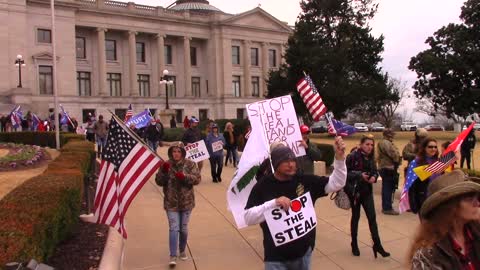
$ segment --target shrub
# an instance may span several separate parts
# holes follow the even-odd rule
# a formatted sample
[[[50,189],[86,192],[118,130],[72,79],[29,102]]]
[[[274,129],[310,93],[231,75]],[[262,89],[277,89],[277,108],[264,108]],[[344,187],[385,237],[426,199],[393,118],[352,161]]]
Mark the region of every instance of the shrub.
[[[480,178],[480,171],[473,170],[463,169],[462,169],[465,173],[472,177],[475,177]]]
[[[325,162],[327,167],[333,164],[335,153],[335,151],[333,145],[329,144],[315,143],[321,152],[322,156],[321,160]]]
[[[21,132],[8,132],[0,133],[0,142],[10,142],[19,144],[36,145],[44,147],[56,148],[56,143],[55,132],[40,132],[25,131]],[[84,140],[86,136],[72,133],[60,133],[60,143],[61,147],[71,140]]]
[[[40,175],[28,180],[8,194],[0,201],[0,265],[13,261],[28,261],[31,257],[43,262],[53,253],[57,244],[66,238],[78,221],[78,217],[80,213],[83,189],[83,180],[89,169],[93,150],[93,143],[73,141],[66,145],[57,159],[49,164],[47,170]]]
[[[185,130],[184,128],[166,128],[164,131],[164,136],[163,141],[171,142],[174,141],[181,141],[183,134]]]

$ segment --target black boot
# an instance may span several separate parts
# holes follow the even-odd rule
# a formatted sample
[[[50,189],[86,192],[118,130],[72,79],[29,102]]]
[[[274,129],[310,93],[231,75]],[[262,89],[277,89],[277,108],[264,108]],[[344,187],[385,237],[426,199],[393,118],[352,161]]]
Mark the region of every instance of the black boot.
[[[351,247],[353,256],[360,256],[360,251],[358,247],[358,243],[356,238],[352,238]]]
[[[377,253],[381,253],[379,254],[383,257],[389,257],[390,255],[390,253],[384,250],[384,249],[380,241],[380,239],[374,239],[374,244],[372,248],[374,255],[375,258],[377,258]]]

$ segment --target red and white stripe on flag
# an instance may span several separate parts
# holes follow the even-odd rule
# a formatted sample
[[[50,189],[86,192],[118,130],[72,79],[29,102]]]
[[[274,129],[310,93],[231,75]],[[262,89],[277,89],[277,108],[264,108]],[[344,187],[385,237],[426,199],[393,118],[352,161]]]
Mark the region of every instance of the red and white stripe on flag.
[[[321,97],[315,87],[311,79],[308,75],[303,78],[297,83],[297,89],[305,104],[307,108],[311,114],[314,121],[319,121],[321,116],[322,116],[326,113],[327,109],[323,102]]]
[[[159,168],[163,161],[152,152],[143,144],[137,141],[128,134],[118,123],[113,117],[109,132],[109,136],[101,165],[94,202],[95,210],[94,215],[97,223],[106,224],[113,227],[125,238],[127,238],[127,233],[125,227],[125,216],[129,206],[132,201],[147,181]]]

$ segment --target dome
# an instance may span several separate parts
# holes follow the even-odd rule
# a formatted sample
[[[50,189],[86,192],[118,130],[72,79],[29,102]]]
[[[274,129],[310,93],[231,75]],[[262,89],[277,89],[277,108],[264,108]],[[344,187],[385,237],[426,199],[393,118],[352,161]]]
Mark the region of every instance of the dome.
[[[221,10],[209,4],[209,2],[205,0],[177,0],[174,6],[169,9],[173,10],[182,11],[187,10],[191,10],[203,12],[222,12]]]

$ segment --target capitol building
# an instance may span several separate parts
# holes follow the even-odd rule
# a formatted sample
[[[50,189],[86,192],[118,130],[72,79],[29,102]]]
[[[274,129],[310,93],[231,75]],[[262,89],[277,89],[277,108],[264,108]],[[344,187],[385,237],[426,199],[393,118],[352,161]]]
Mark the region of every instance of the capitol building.
[[[167,93],[169,108],[180,122],[184,116],[195,116],[201,119],[246,118],[245,104],[263,99],[267,91],[266,82],[269,71],[280,66],[286,43],[292,31],[291,27],[271,15],[259,7],[237,14],[228,14],[211,5],[205,0],[179,0],[167,8],[106,0],[55,0],[58,100],[73,118],[85,122],[89,113],[108,115],[108,110],[122,116],[130,103],[136,113],[148,108],[156,115],[167,107]],[[30,110],[45,118],[53,105],[52,31],[50,7],[50,0],[0,0],[0,74],[0,113],[7,113],[16,104],[22,105],[24,111]],[[18,64],[17,55],[21,55],[24,64]],[[161,84],[161,80],[171,82]],[[169,70],[165,77],[164,70]]]

